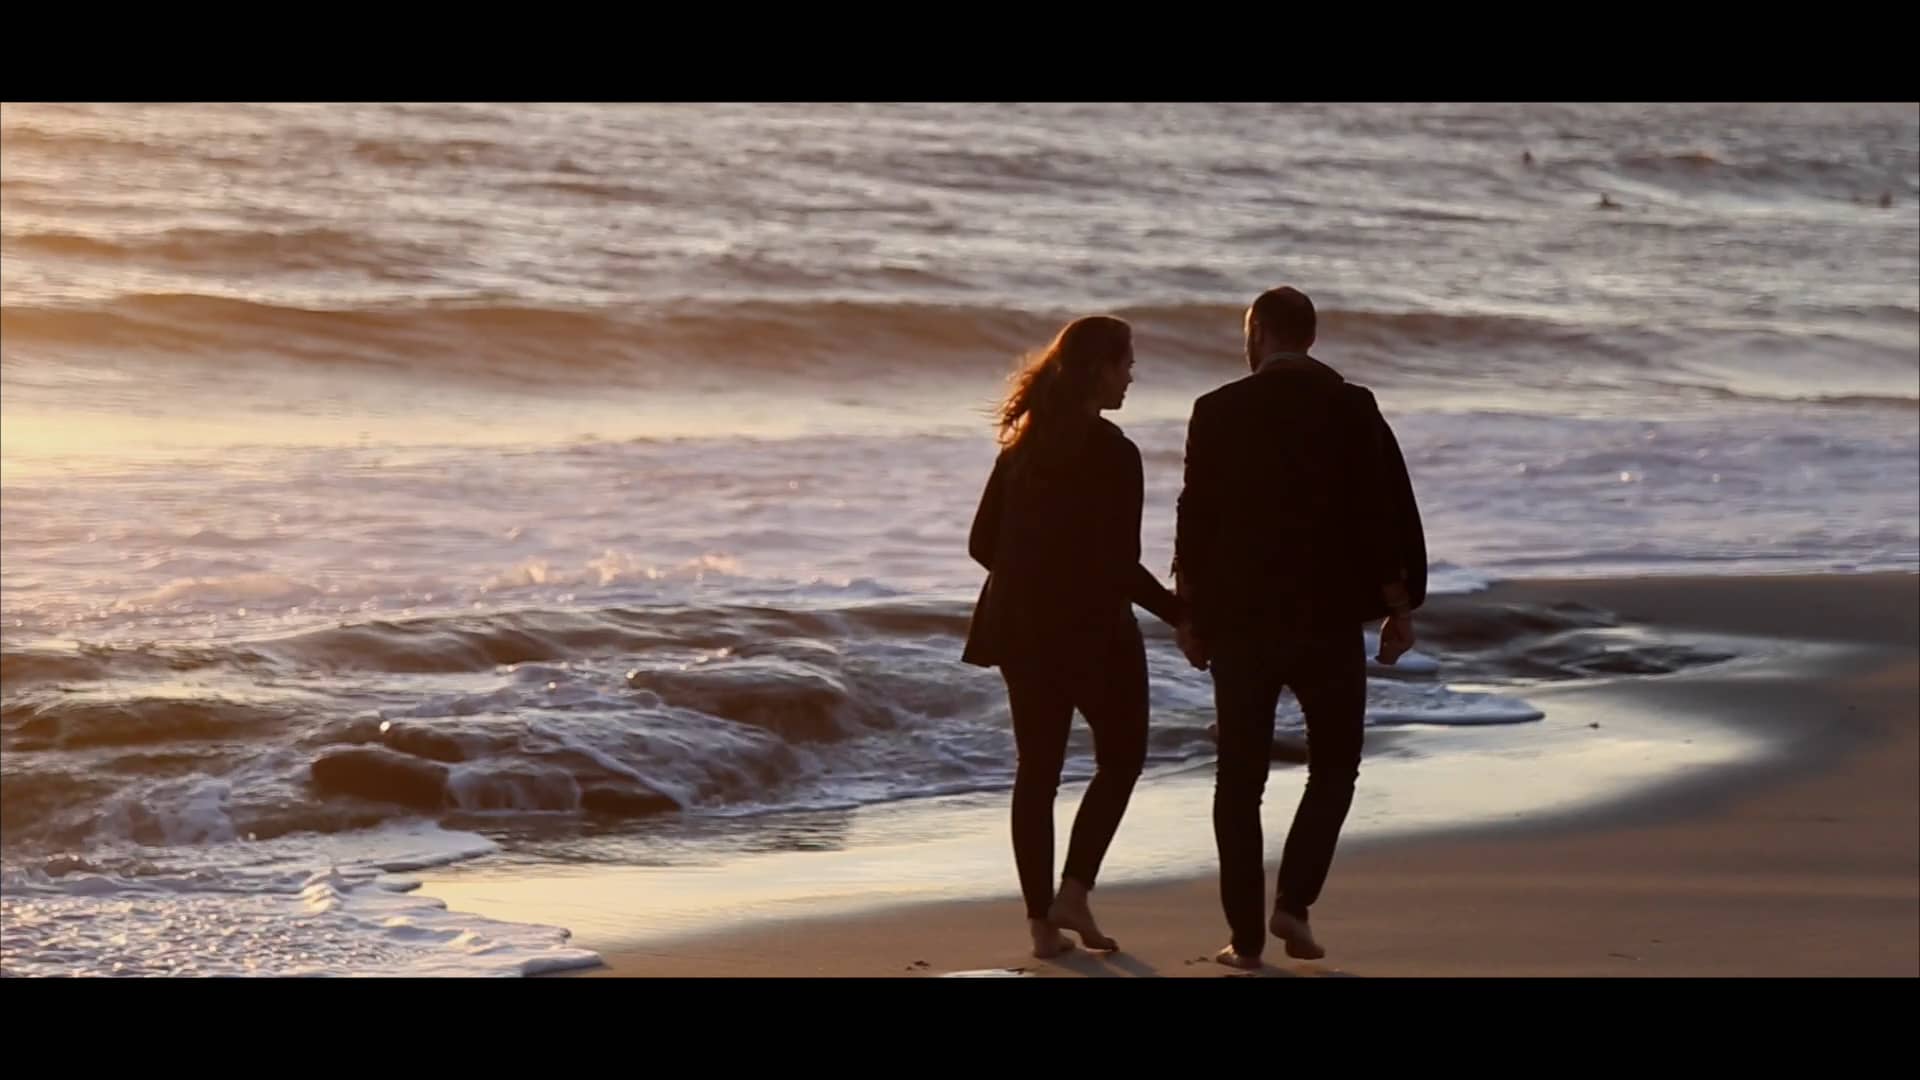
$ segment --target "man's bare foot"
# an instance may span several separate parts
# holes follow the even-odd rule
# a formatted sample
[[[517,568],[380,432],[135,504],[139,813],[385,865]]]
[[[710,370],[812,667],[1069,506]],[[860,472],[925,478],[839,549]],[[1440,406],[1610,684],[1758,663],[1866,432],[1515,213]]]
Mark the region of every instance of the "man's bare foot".
[[[1032,955],[1038,959],[1049,959],[1074,950],[1074,943],[1053,924],[1045,920],[1029,919],[1029,927],[1033,942]]]
[[[1048,921],[1055,926],[1079,934],[1082,944],[1088,948],[1100,951],[1115,951],[1119,947],[1117,942],[1100,931],[1090,910],[1087,888],[1071,878],[1063,879],[1060,890],[1049,910]]]
[[[1215,962],[1241,971],[1257,971],[1264,965],[1259,957],[1248,957],[1238,952],[1232,945],[1228,945],[1217,952],[1214,957]]]
[[[1274,936],[1283,941],[1287,955],[1295,959],[1316,960],[1326,956],[1325,949],[1316,942],[1307,921],[1296,917],[1286,912],[1276,910],[1270,922],[1269,929]]]

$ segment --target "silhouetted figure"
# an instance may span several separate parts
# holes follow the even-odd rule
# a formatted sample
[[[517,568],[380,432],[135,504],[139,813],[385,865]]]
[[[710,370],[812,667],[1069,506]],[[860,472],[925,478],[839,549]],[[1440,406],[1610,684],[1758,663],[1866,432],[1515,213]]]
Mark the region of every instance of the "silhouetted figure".
[[[1007,685],[1018,758],[1011,810],[1014,853],[1036,957],[1047,958],[1073,946],[1060,930],[1074,930],[1090,949],[1118,948],[1096,925],[1087,899],[1145,760],[1148,729],[1148,688],[1143,641],[1131,607],[1136,602],[1171,624],[1180,621],[1180,603],[1139,561],[1144,469],[1137,447],[1099,412],[1120,407],[1132,378],[1132,328],[1119,318],[1093,316],[1074,320],[1017,377],[999,416],[1003,448],[986,486],[970,533],[969,553],[990,572],[975,609],[963,658],[969,663],[999,667]],[[1097,769],[1076,815],[1058,895],[1053,888],[1053,806],[1075,709],[1085,717],[1093,735]]]
[[[1316,315],[1310,299],[1293,288],[1280,288],[1259,296],[1246,315],[1247,356],[1254,373],[1198,399],[1187,433],[1185,484],[1178,505],[1176,575],[1190,620],[1178,635],[1191,663],[1212,669],[1219,733],[1213,819],[1220,860],[1220,896],[1233,938],[1217,959],[1234,967],[1257,968],[1269,929],[1292,957],[1323,956],[1309,928],[1309,910],[1321,892],[1354,791],[1362,747],[1366,685],[1362,622],[1382,617],[1380,661],[1393,664],[1414,642],[1411,612],[1425,597],[1426,556],[1419,514],[1398,446],[1372,395],[1306,353],[1315,341]],[[1307,728],[1308,780],[1284,848],[1271,921],[1265,921],[1260,807],[1271,759],[1277,698],[1289,686],[1302,704]]]
[[[1535,159],[1530,151],[1524,151],[1522,159],[1523,165],[1528,168],[1534,167],[1535,163]]]
[[[1596,209],[1607,210],[1618,210],[1622,208],[1620,204],[1612,199],[1610,195],[1602,192],[1596,204]]]
[[[1878,205],[1882,208],[1890,208],[1892,204],[1892,197],[1890,191],[1883,191],[1878,200]]]

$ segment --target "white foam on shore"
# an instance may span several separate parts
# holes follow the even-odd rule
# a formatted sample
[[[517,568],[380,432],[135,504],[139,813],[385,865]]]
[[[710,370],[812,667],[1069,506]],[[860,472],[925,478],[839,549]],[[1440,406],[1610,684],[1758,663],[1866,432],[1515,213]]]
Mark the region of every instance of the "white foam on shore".
[[[1444,561],[1434,561],[1429,565],[1428,592],[1429,596],[1471,594],[1490,588],[1495,579],[1489,575],[1471,568],[1460,566]]]
[[[431,876],[423,888],[459,907],[516,920],[540,919],[563,907],[580,939],[608,950],[755,923],[836,914],[926,901],[1017,896],[1017,884],[1006,848],[1006,794],[994,792],[823,811],[787,819],[787,840],[689,858],[684,851],[611,838],[599,858],[537,867],[475,867]],[[1431,830],[1516,822],[1622,799],[1652,786],[1762,753],[1766,739],[1700,718],[1647,715],[1593,688],[1541,691],[1547,721],[1502,728],[1466,724],[1438,726],[1415,743],[1371,742],[1344,837],[1353,842]],[[1133,794],[1126,821],[1102,869],[1102,886],[1204,875],[1215,870],[1213,843],[1206,826],[1213,786],[1212,763],[1204,760],[1150,771]],[[1300,768],[1275,767],[1262,809],[1270,860],[1279,857],[1306,773]],[[1055,805],[1056,835],[1068,834],[1085,785],[1064,784]]]
[[[1,884],[0,970],[9,975],[224,976],[516,976],[599,965],[596,953],[567,946],[567,929],[499,920],[449,910],[444,901],[416,894],[417,882],[394,874],[457,862],[495,849],[485,838],[419,823],[354,836],[355,862],[315,866],[314,859],[326,860],[329,838],[310,838],[262,849],[249,865],[193,868],[146,874],[82,872],[52,876],[41,870],[10,870]]]
[[[1421,684],[1387,683],[1371,685],[1366,714],[1368,726],[1399,726],[1412,725],[1467,726],[1518,724],[1542,720],[1545,714],[1540,708],[1522,699],[1494,693],[1470,691],[1435,683]]]

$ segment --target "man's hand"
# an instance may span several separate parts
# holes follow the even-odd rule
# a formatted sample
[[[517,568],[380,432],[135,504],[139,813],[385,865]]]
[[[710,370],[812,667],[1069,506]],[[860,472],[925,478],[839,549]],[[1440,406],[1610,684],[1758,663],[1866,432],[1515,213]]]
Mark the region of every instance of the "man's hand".
[[[1176,629],[1176,641],[1181,651],[1194,667],[1199,670],[1207,670],[1209,663],[1209,657],[1206,647],[1194,632],[1190,622],[1183,621]]]
[[[1415,646],[1415,637],[1412,613],[1407,613],[1388,615],[1381,625],[1377,661],[1391,667],[1403,655]]]

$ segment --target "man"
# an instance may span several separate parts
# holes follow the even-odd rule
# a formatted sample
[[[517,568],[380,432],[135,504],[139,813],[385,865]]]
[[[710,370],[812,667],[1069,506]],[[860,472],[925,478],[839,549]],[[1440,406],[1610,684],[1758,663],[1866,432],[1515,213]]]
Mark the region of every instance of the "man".
[[[1317,331],[1314,304],[1296,288],[1284,287],[1261,294],[1245,314],[1247,357],[1253,373],[1198,399],[1188,429],[1184,487],[1178,503],[1175,574],[1191,610],[1179,641],[1190,661],[1214,674],[1219,746],[1213,816],[1220,861],[1220,895],[1233,938],[1216,959],[1234,968],[1257,969],[1269,929],[1295,958],[1316,959],[1325,954],[1310,930],[1309,910],[1320,895],[1352,797],[1362,748],[1366,681],[1362,622],[1383,616],[1379,661],[1390,665],[1415,644],[1412,611],[1425,596],[1426,559],[1419,515],[1397,443],[1370,393],[1308,355]],[[1270,762],[1278,697],[1290,686],[1306,714],[1309,777],[1284,849],[1271,919],[1265,922],[1260,806]]]

